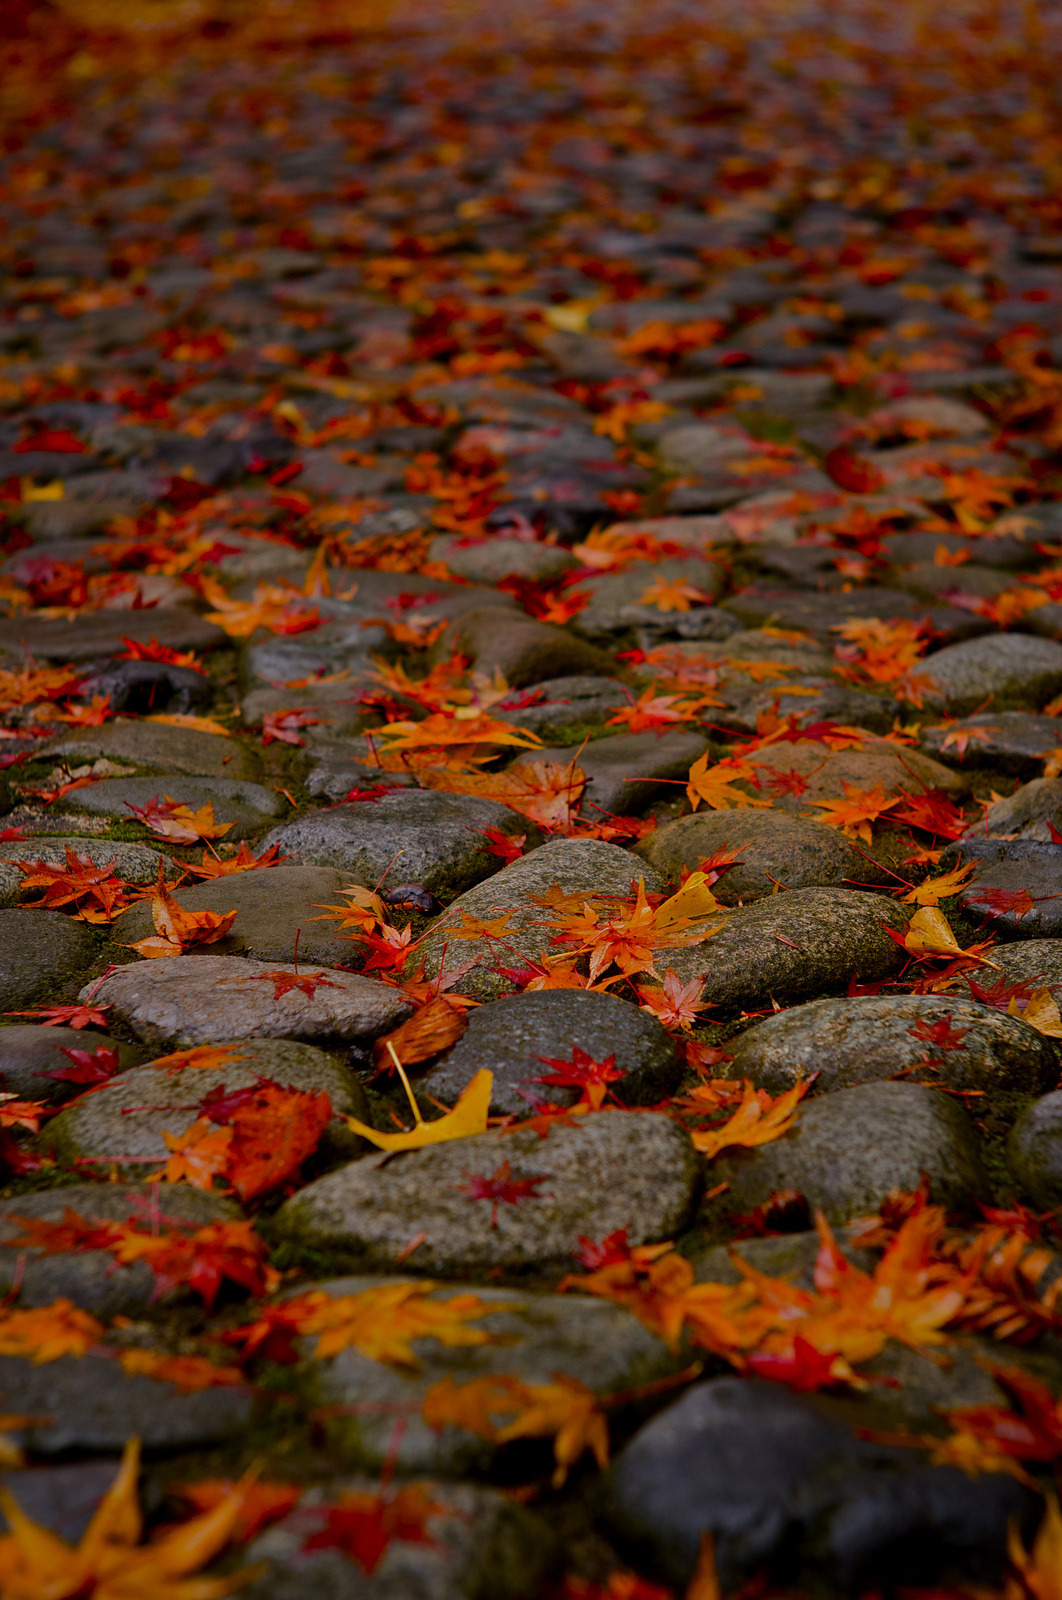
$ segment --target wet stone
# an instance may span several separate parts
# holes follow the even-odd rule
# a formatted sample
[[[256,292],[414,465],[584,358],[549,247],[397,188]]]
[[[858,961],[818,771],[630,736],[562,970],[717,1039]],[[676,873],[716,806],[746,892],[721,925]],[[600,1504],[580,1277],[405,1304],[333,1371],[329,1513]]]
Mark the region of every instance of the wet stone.
[[[615,1068],[625,1076],[609,1085],[610,1093],[626,1105],[656,1104],[674,1090],[682,1073],[671,1040],[657,1019],[631,1002],[608,994],[579,990],[549,990],[508,996],[469,1011],[467,1032],[417,1083],[419,1090],[451,1105],[480,1068],[487,1068],[494,1076],[491,1109],[494,1114],[527,1114],[538,1100],[570,1105],[578,1098],[579,1090],[536,1082],[535,1078],[553,1071],[543,1059],[571,1060],[575,1046],[599,1062],[615,1057]]]
[[[509,684],[519,688],[555,677],[574,674],[607,674],[614,666],[610,657],[565,630],[492,604],[468,612],[448,628],[434,647],[432,659],[447,660],[455,648],[470,657],[478,671],[491,675],[501,673]]]
[[[504,969],[521,969],[555,952],[547,910],[533,902],[558,884],[564,893],[631,895],[640,876],[648,892],[664,892],[667,884],[661,875],[620,847],[597,840],[554,840],[514,862],[453,901],[447,912],[429,928],[421,947],[428,975],[434,976],[443,962],[447,976],[471,962],[475,964],[452,984],[455,991],[483,1001],[497,998],[514,987]],[[459,921],[462,911],[488,922],[509,911],[513,913],[502,933],[484,940],[485,950],[476,945],[456,949],[447,936],[451,922]]]
[[[1035,841],[1043,843],[1059,843],[1054,834],[1062,832],[1062,778],[1036,778],[1016,789],[1012,795],[996,801],[988,807],[984,815],[962,838],[959,848],[965,851],[968,840],[972,846],[985,839]]]
[[[1039,772],[1044,757],[1062,743],[1062,731],[1058,719],[1021,711],[988,712],[924,730],[921,739],[923,749],[934,758],[961,768],[977,768],[984,767],[1031,776]]]
[[[386,1269],[413,1239],[422,1237],[409,1263],[419,1272],[435,1274],[543,1269],[567,1266],[577,1256],[580,1236],[601,1239],[622,1228],[633,1245],[672,1237],[687,1222],[700,1185],[701,1163],[685,1131],[667,1116],[604,1110],[552,1129],[544,1141],[535,1129],[502,1135],[493,1132],[401,1154],[367,1156],[306,1186],[282,1207],[275,1224],[296,1241],[343,1246],[364,1259],[365,1266]],[[476,1197],[467,1190],[474,1177],[490,1178],[507,1162],[514,1182],[533,1181],[539,1186],[512,1203]]]
[[[531,753],[532,758],[567,765],[574,761],[588,778],[580,806],[581,814],[599,820],[602,814],[628,815],[642,811],[653,801],[670,797],[673,788],[669,780],[686,780],[690,766],[708,750],[709,741],[701,734],[679,730],[661,733],[620,734],[591,742],[579,753],[567,748],[544,748]]]
[[[125,647],[123,638],[147,645],[153,637],[172,650],[202,652],[225,644],[228,638],[221,629],[185,607],[164,608],[160,606],[137,611],[114,610],[83,613],[72,621],[27,615],[0,622],[0,652],[14,656],[63,662],[86,661],[119,654]]]
[[[481,1376],[506,1373],[529,1383],[547,1383],[564,1373],[601,1393],[632,1388],[679,1370],[683,1363],[627,1309],[590,1296],[524,1293],[517,1290],[440,1284],[431,1299],[441,1301],[470,1292],[498,1307],[469,1325],[492,1334],[491,1343],[450,1348],[429,1337],[411,1342],[418,1368],[401,1368],[376,1361],[351,1347],[328,1359],[314,1359],[315,1337],[299,1341],[305,1361],[300,1382],[308,1405],[343,1409],[322,1419],[329,1443],[344,1462],[377,1471],[390,1459],[402,1475],[437,1473],[451,1478],[487,1470],[500,1447],[454,1425],[433,1432],[418,1414],[429,1387],[449,1376],[458,1384]],[[309,1286],[339,1297],[410,1279],[377,1277],[347,1277]],[[394,1407],[407,1419],[405,1430],[396,1444]]]
[[[952,716],[967,716],[992,698],[992,705],[1007,709],[1007,702],[1024,701],[1022,709],[1041,706],[1062,689],[1062,643],[1018,633],[993,633],[990,637],[953,644],[927,657],[919,664],[918,673],[930,681],[926,694],[927,704]]]
[[[116,1467],[114,1460],[88,1460],[48,1466],[35,1466],[0,1474],[0,1485],[9,1492],[27,1515],[69,1544],[76,1544],[82,1537],[98,1505],[114,1480]],[[8,1532],[8,1524],[0,1511],[0,1532]]]
[[[751,1028],[728,1047],[733,1055],[728,1074],[746,1078],[776,1094],[816,1072],[815,1094],[898,1077],[959,1089],[1042,1091],[1054,1081],[1058,1070],[1053,1043],[1019,1018],[978,1003],[948,995],[906,995],[817,1000],[776,1015]]]
[[[213,684],[205,674],[190,668],[155,661],[118,659],[105,665],[83,681],[81,692],[84,696],[102,695],[108,697],[111,711],[130,715],[183,714],[208,711],[213,697]]]
[[[496,537],[479,544],[464,544],[459,538],[445,536],[434,539],[430,549],[430,560],[444,562],[451,572],[474,583],[492,585],[509,576],[515,576],[534,581],[549,581],[578,566],[576,560],[563,546],[545,544],[530,540],[519,540]]]
[[[704,982],[704,998],[716,1006],[751,1009],[812,999],[828,989],[844,989],[854,977],[865,983],[892,976],[903,966],[906,953],[884,930],[883,923],[903,934],[910,916],[892,899],[866,891],[812,887],[790,890],[734,911],[719,931],[703,943],[667,951],[666,962],[685,982],[699,976]]]
[[[260,784],[227,778],[166,776],[107,778],[88,787],[77,790],[65,800],[74,809],[127,822],[133,817],[129,806],[143,807],[156,796],[168,797],[195,810],[208,803],[212,804],[216,821],[234,825],[225,837],[228,842],[254,834],[287,809],[287,804],[276,792]]]
[[[307,814],[272,831],[261,842],[261,849],[276,845],[293,863],[340,869],[348,879],[371,888],[381,883],[416,883],[435,893],[462,891],[497,870],[498,858],[491,853],[482,830],[494,827],[508,836],[525,833],[530,847],[540,836],[534,825],[505,805],[484,798],[421,790],[403,790],[372,801],[358,801]],[[377,772],[377,780],[387,782],[387,775]]]
[[[1062,990],[1062,938],[1025,939],[998,946],[993,950],[991,958],[999,968],[999,972],[986,971],[977,981],[986,987],[996,983],[1011,985],[1018,983],[1034,988],[1047,987],[1053,991]]]
[[[247,1430],[254,1403],[249,1389],[217,1387],[182,1395],[173,1384],[140,1374],[127,1374],[115,1359],[90,1353],[80,1357],[66,1356],[40,1365],[21,1357],[0,1356],[0,1394],[17,1398],[18,1413],[44,1419],[13,1431],[11,1436],[32,1454],[48,1457],[76,1451],[120,1453],[129,1437],[138,1436],[145,1451],[187,1448],[235,1439]]]
[[[1057,1207],[1062,1201],[1062,1091],[1056,1090],[1035,1101],[1026,1108],[1012,1128],[1007,1147],[1007,1160],[1010,1170],[1024,1194],[1038,1210]]]
[[[737,860],[713,887],[714,896],[727,906],[758,900],[775,893],[778,883],[785,889],[852,884],[886,884],[886,875],[845,837],[841,830],[774,810],[736,810],[698,812],[666,824],[641,842],[637,852],[665,875],[676,888],[683,868],[695,871],[703,860],[722,850],[738,852]]]
[[[62,1051],[67,1050],[118,1050],[120,1065],[124,1068],[138,1063],[144,1055],[143,1047],[121,1043],[110,1036],[99,1032],[26,1023],[0,1027],[0,1088],[22,1099],[42,1100],[51,1105],[62,1103],[82,1092],[85,1086],[48,1076],[56,1070],[73,1070],[75,1065]]]
[[[573,592],[590,596],[590,604],[575,617],[574,626],[593,639],[618,633],[639,625],[655,625],[687,615],[691,606],[703,607],[712,603],[720,591],[720,569],[712,562],[692,556],[685,558],[667,558],[657,561],[633,561],[623,572],[579,581]],[[654,586],[660,582],[674,584],[697,591],[702,599],[686,598],[685,606],[660,606],[644,596],[654,593]]]
[[[1031,1510],[1030,1493],[1012,1478],[993,1473],[970,1479],[957,1468],[928,1466],[920,1453],[862,1439],[822,1400],[755,1379],[724,1376],[696,1386],[644,1426],[618,1456],[608,1484],[608,1521],[623,1547],[649,1561],[655,1573],[681,1590],[693,1574],[703,1534],[713,1532],[722,1589],[728,1593],[767,1567],[787,1584],[814,1577],[846,1593],[863,1593],[869,1583],[923,1583],[958,1569],[981,1578],[1003,1565],[1009,1521]]]
[[[753,1150],[725,1152],[712,1163],[711,1182],[728,1182],[727,1209],[744,1213],[765,1202],[773,1191],[789,1189],[803,1193],[812,1207],[821,1207],[830,1221],[838,1222],[876,1210],[892,1188],[915,1190],[926,1174],[934,1202],[962,1212],[989,1193],[974,1128],[956,1099],[914,1083],[879,1082],[839,1090],[802,1104],[796,1125],[779,1139]]]
[[[323,1522],[313,1514],[322,1503],[333,1504],[345,1494],[392,1494],[394,1489],[377,1480],[351,1477],[305,1491],[297,1511],[256,1538],[245,1551],[248,1562],[266,1570],[243,1591],[247,1600],[304,1600],[309,1593],[322,1600],[398,1600],[406,1595],[421,1600],[537,1600],[557,1553],[554,1535],[543,1518],[488,1488],[427,1480],[418,1485],[434,1509],[426,1521],[426,1541],[391,1540],[371,1574],[337,1548],[305,1550],[307,1535]]]
[[[219,1035],[242,1039],[296,1039],[327,1042],[371,1039],[391,1029],[411,1011],[400,992],[370,978],[328,968],[253,961],[238,956],[191,955],[134,962],[110,973],[93,994],[97,1004],[114,1004],[114,1015],[148,1044],[188,1046],[216,1040]],[[273,982],[259,981],[267,972],[320,980],[312,996],[295,987],[277,999]]]
[[[9,1011],[28,1006],[45,992],[50,1003],[58,987],[87,967],[93,956],[96,943],[88,926],[51,909],[0,909],[0,1011]]]
[[[169,1159],[162,1133],[181,1134],[197,1119],[201,1098],[218,1086],[227,1090],[253,1086],[260,1076],[308,1093],[328,1093],[335,1116],[352,1115],[366,1122],[367,1108],[364,1092],[345,1066],[326,1051],[290,1040],[236,1037],[222,1042],[233,1047],[235,1055],[221,1067],[181,1069],[156,1068],[151,1062],[129,1070],[48,1122],[40,1137],[42,1144],[65,1159],[93,1158],[104,1172],[108,1160],[121,1160],[124,1170],[135,1172],[136,1163],[144,1163],[144,1178],[158,1172],[160,1159]],[[354,1142],[345,1127],[334,1122],[327,1135],[337,1147],[351,1154]],[[215,1013],[214,1025],[233,1020],[227,1006],[223,1018]],[[161,960],[149,963],[152,967],[173,964]]]
[[[769,798],[774,806],[796,812],[805,812],[820,800],[844,798],[846,785],[867,789],[882,783],[886,795],[915,794],[922,790],[937,789],[952,797],[963,792],[967,785],[964,776],[913,750],[895,746],[892,742],[867,737],[861,748],[831,752],[826,746],[813,740],[770,745],[749,757],[759,779],[760,789],[745,785],[751,797]]]
[[[155,1277],[146,1260],[119,1266],[110,1252],[86,1250],[51,1253],[12,1243],[23,1235],[22,1219],[62,1223],[68,1210],[91,1222],[149,1221],[153,1215],[187,1230],[241,1218],[240,1208],[230,1200],[181,1184],[97,1184],[78,1185],[19,1196],[0,1205],[0,1291],[13,1294],[24,1307],[44,1306],[63,1296],[100,1319],[141,1314],[153,1300]]]
[[[338,924],[321,919],[328,905],[341,907],[340,891],[349,876],[332,868],[283,864],[245,871],[200,883],[181,885],[178,896],[181,906],[192,912],[207,910],[224,914],[236,908],[238,916],[229,936],[205,948],[212,955],[242,954],[263,962],[293,960],[297,949],[298,960],[328,967],[352,963],[358,946],[337,932]],[[150,902],[142,902],[124,914],[120,926],[123,943],[131,945],[154,932]]]
[[[108,866],[113,862],[113,875],[133,885],[141,886],[156,882],[160,863],[168,874],[175,870],[169,857],[145,845],[75,836],[32,837],[16,843],[0,844],[0,863],[26,862],[64,869],[68,867],[67,848],[87,859],[96,867]],[[18,883],[22,882],[23,874],[17,873]]]
[[[194,729],[153,722],[149,719],[123,720],[94,729],[81,730],[43,747],[39,756],[62,758],[72,764],[91,762],[101,757],[117,762],[128,762],[153,769],[160,773],[254,781],[259,775],[261,762],[252,749],[236,740]]]
[[[1003,939],[1042,939],[1062,935],[1062,844],[1046,843],[1030,838],[1000,841],[969,839],[961,842],[962,861],[978,863],[976,872],[960,892],[960,901],[967,913],[981,919]]]
[[[767,625],[810,632],[822,646],[832,649],[837,637],[835,627],[848,618],[868,618],[921,620],[927,616],[940,637],[950,640],[967,639],[988,631],[989,622],[973,613],[944,605],[931,606],[902,590],[870,587],[845,593],[791,589],[757,583],[722,603],[749,628]]]
[[[615,711],[632,703],[631,692],[617,680],[591,675],[573,675],[544,681],[503,699],[491,707],[491,714],[519,728],[523,728],[544,738],[574,726],[607,722]]]

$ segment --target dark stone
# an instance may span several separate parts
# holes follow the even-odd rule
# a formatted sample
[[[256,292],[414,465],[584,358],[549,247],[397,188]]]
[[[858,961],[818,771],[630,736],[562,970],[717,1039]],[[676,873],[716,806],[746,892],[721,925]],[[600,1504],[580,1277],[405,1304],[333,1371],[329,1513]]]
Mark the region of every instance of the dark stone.
[[[1056,1091],[1042,1097],[1026,1108],[1011,1130],[1007,1148],[1008,1166],[1024,1192],[1038,1209],[1055,1208],[1062,1202],[1062,1091]]]
[[[110,662],[83,682],[82,691],[86,696],[99,695],[109,696],[111,710],[130,715],[142,715],[157,712],[172,714],[187,714],[210,707],[214,690],[210,679],[193,669],[152,661],[130,660]]]
[[[0,1088],[23,1099],[42,1100],[50,1104],[59,1104],[83,1091],[84,1086],[48,1076],[56,1070],[73,1069],[75,1065],[62,1050],[81,1050],[118,1049],[121,1067],[136,1065],[143,1057],[143,1049],[122,1043],[102,1033],[28,1023],[0,1027]]]
[[[1062,688],[1062,644],[1024,634],[993,632],[989,638],[967,639],[930,655],[918,666],[919,676],[930,680],[925,695],[928,704],[953,716],[969,715],[992,697],[994,704],[1022,702],[1024,709],[1041,706]]]
[[[106,779],[74,792],[65,800],[69,808],[100,816],[110,816],[125,822],[134,820],[129,808],[133,805],[143,808],[154,796],[166,796],[195,810],[210,802],[217,822],[234,824],[226,836],[226,841],[234,841],[255,833],[286,810],[286,802],[273,790],[255,782],[226,778],[163,774],[154,776],[135,776]]]
[[[958,848],[965,850],[968,843],[986,839],[1033,841],[1058,844],[1056,834],[1062,831],[1062,778],[1035,778],[1016,789],[1013,794],[989,805],[983,818],[963,836]]]
[[[690,766],[708,750],[708,738],[696,732],[678,730],[661,733],[620,734],[588,743],[580,753],[566,748],[545,748],[528,753],[530,758],[566,765],[574,763],[586,774],[587,782],[580,808],[582,814],[598,820],[603,814],[628,815],[641,811],[653,801],[669,797],[672,779],[686,780]]]
[[[928,1583],[957,1569],[980,1582],[1003,1565],[1009,1520],[1034,1514],[1034,1496],[1008,1476],[993,1473],[971,1479],[956,1468],[928,1466],[916,1452],[863,1440],[831,1413],[829,1401],[792,1393],[779,1384],[724,1376],[696,1386],[641,1429],[618,1456],[609,1484],[608,1519],[619,1541],[646,1557],[665,1580],[681,1590],[692,1577],[704,1532],[714,1533],[721,1585],[725,1594],[765,1570],[778,1582],[817,1580],[836,1592]]]
[[[72,1546],[79,1542],[100,1502],[115,1479],[117,1468],[115,1460],[87,1460],[44,1467],[36,1466],[0,1474],[0,1485],[12,1495],[25,1514]],[[8,1531],[8,1524],[0,1510],[0,1532]]]
[[[224,631],[186,607],[158,607],[141,610],[105,610],[83,613],[72,621],[29,614],[0,622],[0,652],[60,662],[84,661],[120,653],[125,636],[146,645],[154,638],[167,647],[182,651],[206,651],[228,642]]]
[[[469,612],[448,627],[434,648],[435,659],[446,660],[455,648],[470,657],[478,670],[489,675],[500,672],[513,687],[522,687],[558,676],[576,674],[606,675],[613,669],[611,658],[564,630],[491,604]]]
[[[683,867],[696,871],[701,861],[724,849],[739,852],[738,860],[713,887],[713,893],[726,906],[759,900],[774,894],[779,883],[784,889],[851,884],[886,885],[886,875],[837,829],[776,810],[739,809],[701,812],[680,818],[658,829],[637,847],[639,854],[665,874],[676,888]]]
[[[616,1068],[626,1076],[610,1085],[611,1092],[626,1105],[656,1104],[674,1090],[682,1073],[671,1041],[657,1019],[630,1002],[605,994],[581,990],[548,990],[505,997],[470,1011],[467,1032],[419,1081],[418,1088],[450,1105],[481,1067],[494,1073],[492,1111],[496,1114],[528,1113],[536,1099],[572,1105],[579,1091],[531,1081],[553,1070],[541,1058],[570,1059],[577,1045],[598,1062],[614,1055]]]
[[[985,767],[1032,776],[1041,769],[1043,757],[1062,743],[1062,730],[1057,719],[1022,711],[992,713],[987,711],[976,716],[926,729],[921,734],[921,747],[935,758],[958,767],[976,768]],[[964,748],[961,741],[967,738]]]
[[[823,593],[759,585],[753,585],[722,603],[748,627],[757,627],[770,622],[777,626],[807,631],[831,648],[836,641],[835,626],[847,618],[918,619],[928,618],[939,636],[948,640],[969,639],[990,630],[988,621],[973,613],[946,606],[931,606],[900,590],[871,587],[853,590],[848,593]]]
[[[1043,939],[1062,935],[1062,845],[1026,838],[1005,841],[989,840],[963,839],[958,846],[963,860],[978,862],[977,872],[960,892],[960,902],[969,914],[982,919],[1005,939]],[[993,904],[990,895],[999,894],[1019,896],[1016,908],[1008,908],[1007,903]],[[1027,891],[1034,903],[1030,909],[1025,909],[1022,897]]]
[[[95,942],[88,926],[51,909],[0,909],[0,1011],[10,1011],[26,1007],[46,990],[50,990],[88,965],[93,956]]]

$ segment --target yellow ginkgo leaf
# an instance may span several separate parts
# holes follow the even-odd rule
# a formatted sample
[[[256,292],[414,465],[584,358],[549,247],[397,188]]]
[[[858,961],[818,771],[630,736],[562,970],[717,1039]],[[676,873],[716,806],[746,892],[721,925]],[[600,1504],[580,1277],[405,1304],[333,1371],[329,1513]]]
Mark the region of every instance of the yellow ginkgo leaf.
[[[424,1122],[401,1065],[396,1058],[394,1063],[406,1087],[415,1120],[414,1127],[406,1132],[386,1135],[349,1116],[345,1120],[350,1128],[375,1146],[387,1151],[402,1151],[485,1133],[492,1092],[493,1073],[481,1068],[461,1094],[451,1111],[430,1123]]]
[[[998,965],[979,954],[976,947],[964,950],[958,943],[944,915],[936,907],[922,906],[912,917],[904,941],[905,948],[913,955],[945,956],[958,957],[966,956],[999,971]]]
[[[1023,1009],[1015,998],[1011,999],[1007,1009],[1007,1015],[1017,1016],[1046,1037],[1062,1038],[1062,1014],[1049,988],[1042,987],[1032,991]]]
[[[680,889],[657,907],[654,920],[657,929],[668,929],[680,921],[697,919],[716,914],[726,915],[728,908],[721,905],[712,892],[705,871],[693,871]]]

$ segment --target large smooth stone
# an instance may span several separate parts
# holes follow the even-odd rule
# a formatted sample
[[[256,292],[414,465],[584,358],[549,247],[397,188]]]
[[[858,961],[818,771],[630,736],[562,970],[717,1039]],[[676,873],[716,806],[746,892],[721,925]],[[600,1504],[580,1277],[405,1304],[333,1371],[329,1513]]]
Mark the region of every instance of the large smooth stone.
[[[977,870],[959,893],[960,902],[969,916],[980,919],[1002,939],[1012,940],[1052,938],[1062,934],[1062,845],[1025,836],[1013,840],[965,838],[957,845],[963,860],[977,862]]]
[[[81,730],[63,737],[44,747],[38,754],[63,758],[73,765],[104,758],[117,762],[127,761],[166,774],[177,774],[253,781],[260,775],[261,759],[250,746],[237,740],[190,728],[155,722],[142,718],[116,721],[93,729]]]
[[[238,1039],[366,1040],[390,1030],[413,1009],[399,991],[370,978],[328,968],[259,962],[232,956],[188,955],[132,963],[111,972],[95,992],[96,1004],[113,1003],[116,1017],[148,1044],[187,1046],[217,1040],[219,1035]],[[258,980],[273,972],[324,979],[311,997],[296,987],[276,999],[273,982]]]
[[[952,797],[962,793],[967,781],[957,773],[918,752],[868,737],[862,748],[831,752],[823,745],[812,741],[770,745],[749,757],[761,786],[759,791],[746,784],[750,794],[783,809],[801,812],[815,820],[808,808],[825,799],[844,798],[846,785],[867,789],[882,783],[886,795],[917,794],[924,790],[939,790]],[[793,774],[800,782],[792,784]]]
[[[17,656],[61,662],[84,661],[121,653],[125,637],[146,645],[153,639],[173,650],[204,651],[226,644],[227,636],[222,629],[185,607],[157,607],[139,611],[111,610],[83,613],[70,621],[27,614],[0,622],[0,651]]]
[[[798,1190],[833,1222],[875,1211],[893,1188],[914,1191],[927,1175],[933,1200],[954,1210],[966,1210],[990,1193],[980,1156],[977,1137],[964,1111],[953,1098],[914,1083],[879,1082],[836,1091],[802,1105],[795,1126],[780,1138],[753,1150],[731,1149],[712,1162],[710,1182],[728,1182],[727,1204],[741,1213],[764,1203],[775,1190]]]
[[[166,796],[197,811],[208,802],[212,805],[216,822],[235,824],[224,837],[230,842],[255,833],[286,810],[286,803],[276,791],[254,782],[225,778],[160,775],[154,777],[140,776],[106,779],[75,792],[64,801],[70,808],[127,822],[136,820],[129,809],[131,804],[143,808],[156,796]]]
[[[580,808],[582,814],[599,821],[603,814],[627,815],[644,810],[653,801],[670,798],[674,784],[664,780],[687,779],[690,766],[708,750],[708,739],[695,731],[676,730],[663,733],[620,734],[591,742],[578,755],[571,748],[545,748],[531,753],[534,760],[544,760],[566,766],[573,763],[586,774],[587,782]]]
[[[815,1092],[823,1093],[904,1075],[910,1079],[981,1091],[999,1089],[1035,1092],[1046,1088],[1058,1074],[1054,1044],[1021,1019],[970,1000],[934,995],[901,995],[818,1000],[768,1018],[738,1038],[729,1072],[777,1093],[816,1072]]]
[[[989,709],[979,715],[925,729],[921,736],[921,747],[936,759],[961,768],[990,768],[1032,777],[1040,770],[1044,756],[1062,743],[1062,728],[1056,718],[1020,711],[1003,711],[993,714]]]
[[[1052,828],[1058,833],[1062,822],[1062,778],[1036,778],[1018,787],[1013,794],[998,800],[988,806],[983,817],[967,830],[959,844],[961,849],[969,839],[973,844],[982,839],[1027,840],[1057,844]]]
[[[654,1016],[628,1001],[603,993],[577,989],[530,992],[508,996],[469,1011],[466,1034],[417,1082],[419,1090],[451,1105],[481,1067],[490,1070],[494,1077],[491,1108],[494,1114],[526,1114],[537,1100],[573,1104],[579,1091],[533,1081],[552,1070],[543,1059],[571,1060],[577,1046],[598,1062],[615,1058],[615,1068],[625,1076],[609,1085],[610,1092],[625,1104],[655,1104],[673,1091],[682,1073],[671,1039]]]
[[[622,572],[581,580],[574,592],[589,595],[591,603],[574,618],[574,625],[591,637],[600,638],[644,624],[657,625],[680,619],[689,613],[678,611],[668,612],[642,599],[658,579],[672,581],[693,587],[705,597],[699,607],[711,604],[721,589],[721,569],[714,563],[694,556],[683,558],[667,558],[657,561],[638,561],[632,563]]]
[[[577,1255],[580,1237],[602,1239],[622,1228],[633,1245],[671,1237],[686,1224],[700,1184],[701,1164],[685,1131],[667,1116],[603,1110],[550,1130],[545,1140],[533,1129],[500,1136],[493,1132],[405,1153],[397,1159],[384,1153],[363,1158],[306,1186],[282,1207],[275,1224],[296,1241],[344,1246],[363,1258],[367,1267],[388,1268],[413,1238],[423,1235],[410,1261],[417,1271],[446,1274],[541,1269],[567,1264]],[[491,1177],[507,1162],[514,1181],[541,1179],[540,1190],[499,1205],[466,1193],[471,1175]]]
[[[953,644],[927,657],[918,667],[919,675],[929,680],[926,703],[953,716],[967,716],[990,700],[1004,710],[1008,703],[1022,702],[1021,709],[1038,708],[1062,689],[1062,643],[1019,633],[994,633],[987,637]]]
[[[491,853],[482,831],[491,827],[509,836],[525,833],[533,844],[541,837],[536,827],[504,804],[488,799],[423,790],[401,790],[372,801],[359,801],[310,812],[266,835],[259,848],[278,845],[282,854],[299,864],[341,869],[347,879],[369,887],[417,884],[436,894],[449,896],[471,886],[497,870],[498,858]]]
[[[778,883],[785,889],[862,884],[885,886],[886,876],[837,829],[774,810],[743,809],[699,812],[666,824],[641,842],[637,852],[666,875],[677,888],[683,866],[696,871],[701,861],[724,849],[739,852],[737,861],[712,888],[716,898],[726,905],[753,902],[775,893]]]
[[[1056,1207],[1062,1202],[1062,1091],[1056,1090],[1035,1101],[1024,1110],[1011,1131],[1007,1148],[1007,1160],[1011,1171],[1025,1193],[1037,1208],[1045,1210]]]
[[[142,1047],[126,1044],[100,1032],[27,1023],[0,1027],[0,1088],[22,1099],[39,1100],[54,1105],[80,1094],[86,1086],[49,1077],[55,1070],[73,1070],[76,1064],[61,1052],[68,1050],[83,1050],[91,1053],[100,1049],[117,1049],[122,1067],[136,1064],[144,1054]]]
[[[38,836],[19,842],[0,845],[0,863],[22,861],[67,869],[67,848],[87,859],[96,867],[113,865],[113,874],[129,883],[139,886],[156,883],[160,863],[168,875],[176,870],[169,857],[145,845],[75,835],[71,836]],[[20,884],[24,875],[18,873]],[[30,890],[31,895],[40,891]]]
[[[86,967],[92,959],[96,943],[88,926],[57,911],[31,908],[21,909],[0,909],[0,1011],[11,1011],[26,1007],[45,991],[51,991]]]
[[[569,632],[501,607],[490,605],[470,611],[449,626],[434,648],[436,659],[446,660],[454,649],[471,658],[478,671],[489,674],[500,673],[510,685],[520,687],[567,674],[608,674],[613,666],[611,658]]]

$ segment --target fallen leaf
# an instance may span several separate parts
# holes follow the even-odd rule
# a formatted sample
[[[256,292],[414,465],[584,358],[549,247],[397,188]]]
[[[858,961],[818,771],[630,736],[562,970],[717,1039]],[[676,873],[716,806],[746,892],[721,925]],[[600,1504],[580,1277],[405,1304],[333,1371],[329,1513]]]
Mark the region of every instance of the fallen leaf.
[[[429,1059],[454,1045],[468,1029],[468,1019],[444,998],[440,997],[417,1009],[413,1016],[390,1033],[377,1039],[373,1046],[373,1057],[378,1073],[391,1069],[390,1049],[394,1051],[403,1066],[414,1065]]]
[[[414,1115],[414,1127],[407,1132],[392,1134],[381,1133],[352,1117],[345,1117],[348,1128],[382,1150],[393,1151],[421,1148],[428,1145],[476,1135],[485,1132],[493,1085],[493,1073],[481,1068],[462,1092],[452,1110],[431,1122],[423,1122],[411,1090],[409,1096]]]

